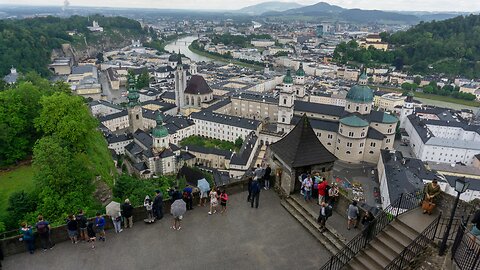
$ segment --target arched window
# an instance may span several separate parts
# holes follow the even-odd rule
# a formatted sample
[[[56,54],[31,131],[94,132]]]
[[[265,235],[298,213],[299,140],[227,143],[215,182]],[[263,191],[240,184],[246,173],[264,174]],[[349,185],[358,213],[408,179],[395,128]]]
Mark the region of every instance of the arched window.
[[[136,120],[139,120],[139,115],[137,113],[136,118]]]
[[[351,154],[351,152],[350,151],[346,151],[346,154]]]

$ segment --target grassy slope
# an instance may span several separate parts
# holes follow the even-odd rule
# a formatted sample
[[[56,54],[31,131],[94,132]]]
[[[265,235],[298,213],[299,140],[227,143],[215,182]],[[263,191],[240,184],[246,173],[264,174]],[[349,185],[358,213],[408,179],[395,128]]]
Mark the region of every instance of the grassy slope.
[[[102,135],[99,131],[96,131],[93,136],[94,138],[87,147],[86,152],[88,156],[87,163],[94,173],[96,175],[101,175],[102,179],[109,187],[113,187],[113,180],[115,176],[116,171],[112,157],[110,151],[107,147],[107,143]]]
[[[0,221],[6,213],[6,209],[8,206],[8,199],[11,194],[17,191],[28,191],[33,190],[34,186],[33,178],[34,172],[34,168],[30,165],[22,165],[10,171],[0,172]]]
[[[195,49],[190,44],[189,49],[190,50],[195,53],[212,59],[218,61],[227,63],[231,63],[240,66],[257,70],[262,70],[264,67],[257,65],[245,63],[237,60],[231,59],[229,59],[215,55],[213,55],[207,52]]]

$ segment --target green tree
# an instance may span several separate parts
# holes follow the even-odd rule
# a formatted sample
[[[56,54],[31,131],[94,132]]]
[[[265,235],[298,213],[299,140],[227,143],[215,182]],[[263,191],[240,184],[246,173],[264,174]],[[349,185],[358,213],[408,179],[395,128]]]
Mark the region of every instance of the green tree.
[[[421,77],[417,76],[415,76],[413,80],[415,84],[420,85],[422,80]]]
[[[31,212],[36,211],[37,205],[37,199],[34,193],[27,193],[23,191],[12,193],[8,199],[8,208],[7,206],[8,215],[6,223],[8,228],[15,228],[19,226],[19,221],[24,220],[26,215]]]
[[[140,74],[136,80],[136,87],[137,89],[141,89],[149,86],[150,78],[148,71],[145,70]]]
[[[38,133],[33,127],[33,119],[38,115],[39,111],[38,101],[40,100],[41,94],[39,88],[30,83],[20,83],[19,85],[11,89],[0,92],[0,166],[8,165],[25,158],[31,151],[33,144],[38,137]]]
[[[51,96],[43,96],[40,102],[42,109],[39,116],[35,121],[35,127],[40,131],[47,135],[54,135],[69,145],[77,149],[86,146],[86,141],[89,137],[88,134],[94,130],[97,125],[97,121],[91,116],[82,98],[77,96],[70,96],[64,93],[56,93]]]
[[[234,143],[236,148],[239,149],[242,147],[243,143],[243,139],[240,137],[238,137],[235,141]]]

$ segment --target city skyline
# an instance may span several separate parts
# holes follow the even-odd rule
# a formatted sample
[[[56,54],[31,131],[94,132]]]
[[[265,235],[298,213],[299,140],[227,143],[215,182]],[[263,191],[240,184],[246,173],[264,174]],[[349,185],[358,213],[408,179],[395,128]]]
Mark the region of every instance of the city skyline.
[[[118,7],[116,8],[126,7],[166,9],[213,10],[234,10],[268,1],[256,0],[232,1],[234,0],[205,0],[201,1],[187,0],[180,2],[174,2],[163,0],[136,0],[132,1],[124,0],[107,0],[99,2],[94,0],[69,0],[71,6],[102,7]],[[451,0],[426,0],[422,1],[408,0],[395,1],[395,0],[376,1],[370,0],[329,0],[324,2],[346,8],[376,9],[381,10],[404,11],[439,11],[443,12],[448,11],[475,12],[480,11],[480,2],[465,0],[455,1],[454,8]],[[45,6],[59,6],[63,5],[63,1],[59,0],[55,1],[39,0],[19,0],[13,3],[9,0],[0,0],[0,4],[7,5],[23,5],[34,6],[38,5]],[[320,2],[316,0],[300,0],[296,1],[280,1],[283,2],[295,2],[304,5],[311,5]]]

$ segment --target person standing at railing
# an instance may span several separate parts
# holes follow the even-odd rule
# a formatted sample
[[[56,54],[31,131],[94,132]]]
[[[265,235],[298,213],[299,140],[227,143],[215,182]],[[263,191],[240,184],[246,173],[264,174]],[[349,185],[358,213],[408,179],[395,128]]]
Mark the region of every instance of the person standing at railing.
[[[359,215],[359,210],[357,206],[357,202],[355,201],[353,201],[349,206],[347,211],[348,221],[347,226],[347,230],[351,230],[350,229],[353,224],[354,228],[357,228],[357,222]]]
[[[32,229],[26,222],[22,222],[21,225],[20,233],[22,234],[22,238],[19,239],[24,242],[26,247],[30,254],[33,254],[35,249],[35,246],[34,241],[35,241]]]
[[[480,209],[478,209],[475,214],[471,222],[473,223],[473,226],[470,232],[477,238],[480,238]],[[472,240],[474,240],[473,238]]]

